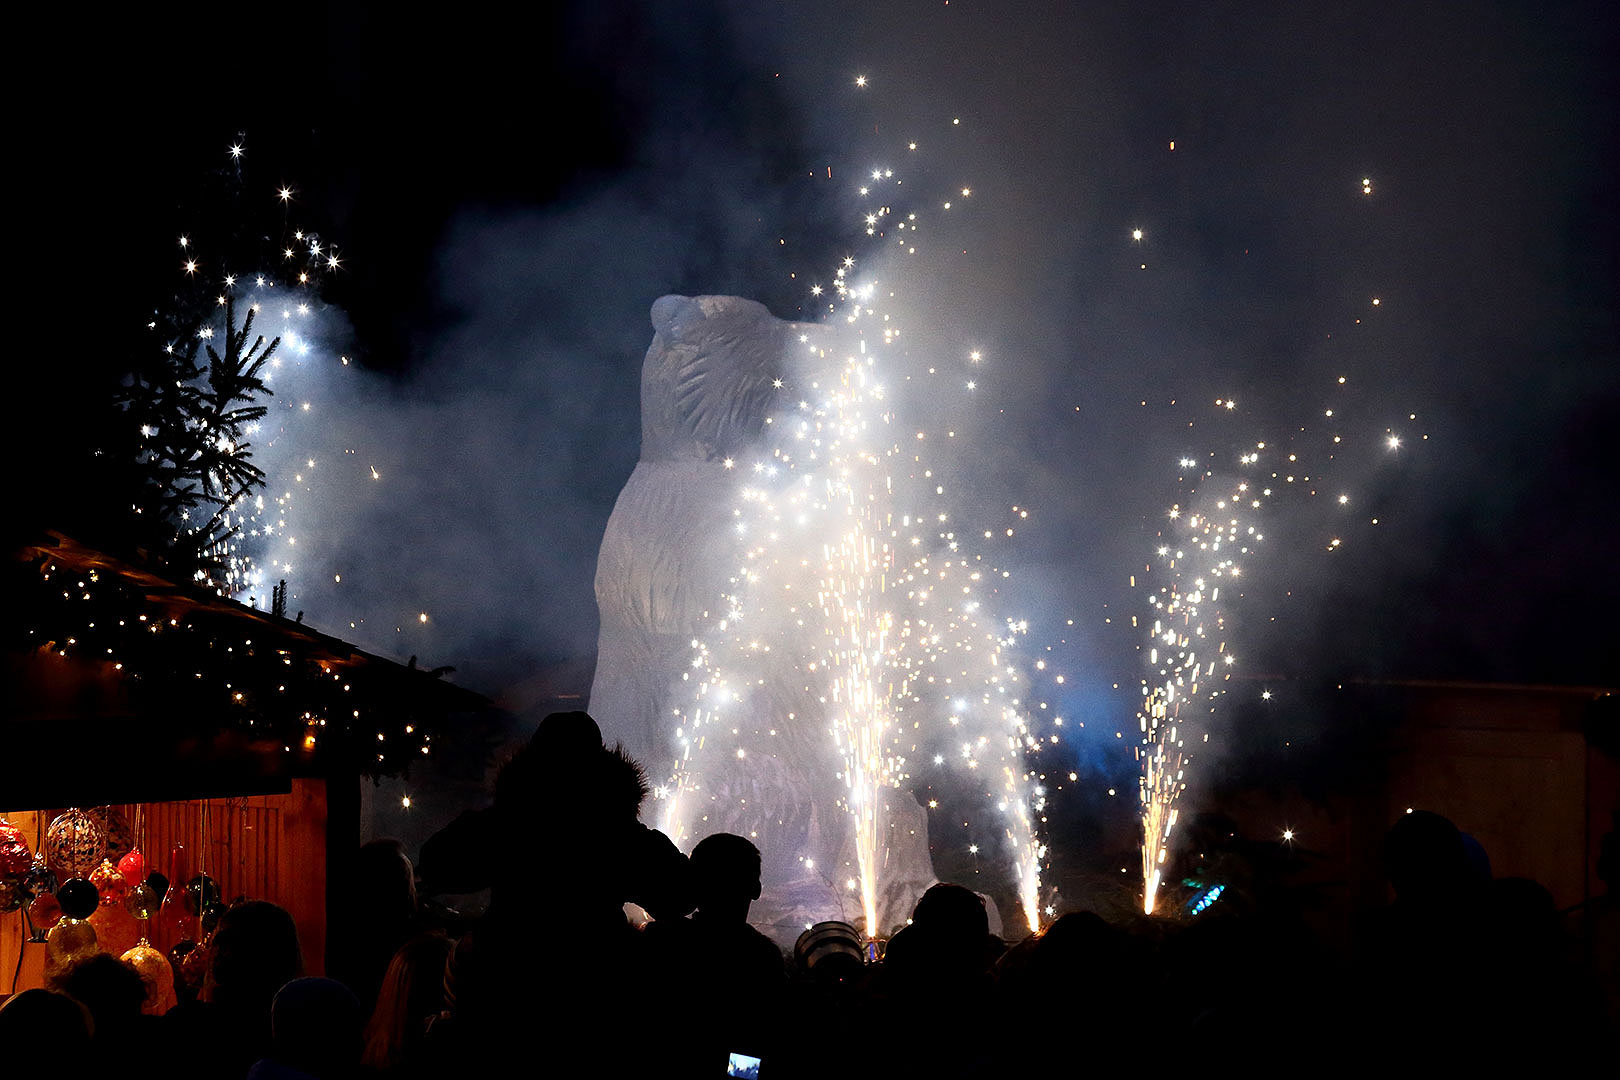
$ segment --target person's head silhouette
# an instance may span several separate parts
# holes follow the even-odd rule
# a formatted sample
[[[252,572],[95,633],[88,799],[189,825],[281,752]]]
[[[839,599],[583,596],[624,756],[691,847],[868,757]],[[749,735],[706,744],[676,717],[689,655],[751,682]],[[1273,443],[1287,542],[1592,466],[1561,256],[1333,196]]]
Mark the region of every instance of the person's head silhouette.
[[[691,852],[690,862],[698,896],[698,916],[707,920],[745,921],[750,904],[761,895],[761,853],[752,842],[742,836],[718,832],[703,839]]]
[[[1413,810],[1399,818],[1386,836],[1385,857],[1388,876],[1399,902],[1424,906],[1444,902],[1456,896],[1469,880],[1470,872],[1467,849],[1461,833],[1449,819],[1429,811]]]

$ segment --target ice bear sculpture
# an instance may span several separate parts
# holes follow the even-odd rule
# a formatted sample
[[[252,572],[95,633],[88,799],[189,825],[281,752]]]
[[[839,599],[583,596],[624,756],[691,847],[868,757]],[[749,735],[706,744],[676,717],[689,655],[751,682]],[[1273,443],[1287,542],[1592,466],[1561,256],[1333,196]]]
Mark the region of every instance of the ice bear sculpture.
[[[641,386],[642,441],[639,461],[616,502],[601,545],[595,587],[601,619],[597,663],[589,707],[609,740],[620,740],[658,785],[674,770],[676,713],[692,699],[679,677],[691,668],[694,640],[712,631],[737,558],[730,531],[739,475],[725,466],[759,445],[783,378],[791,385],[807,361],[801,337],[828,338],[829,328],[777,320],[757,301],[721,296],[664,296],[652,306],[653,339],[643,363]],[[748,708],[780,729],[769,751],[743,761],[717,761],[703,778],[709,804],[680,840],[685,849],[709,833],[725,831],[753,837],[763,854],[765,893],[752,911],[754,921],[787,945],[810,922],[836,917],[861,924],[861,899],[847,887],[854,847],[850,816],[838,807],[838,767],[830,734],[791,666],[759,672],[759,692]],[[919,893],[935,880],[928,853],[926,818],[909,792],[887,792],[890,846],[881,878],[879,921],[884,929],[903,923]]]
[[[656,780],[673,759],[671,676],[690,662],[692,638],[708,630],[734,561],[722,532],[736,492],[723,462],[759,438],[775,396],[774,382],[781,376],[790,325],[774,318],[761,304],[740,298],[664,296],[651,307],[655,335],[643,362],[641,385],[642,444],[638,463],[616,502],[600,548],[595,587],[601,625],[590,709],[609,737],[619,739]]]

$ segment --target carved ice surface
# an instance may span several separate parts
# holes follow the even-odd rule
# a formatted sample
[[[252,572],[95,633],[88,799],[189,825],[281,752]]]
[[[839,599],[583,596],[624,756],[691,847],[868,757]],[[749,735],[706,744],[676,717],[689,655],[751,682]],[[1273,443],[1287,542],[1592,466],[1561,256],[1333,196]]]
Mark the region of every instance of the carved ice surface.
[[[639,461],[616,502],[600,548],[595,588],[601,623],[596,673],[589,708],[610,738],[618,738],[656,782],[675,761],[674,718],[688,696],[677,691],[679,675],[691,665],[693,640],[709,633],[737,557],[726,530],[737,496],[736,476],[723,465],[758,440],[775,397],[773,383],[782,373],[791,326],[772,317],[762,304],[738,298],[664,296],[652,306],[654,337],[643,364],[641,387],[642,443]]]
[[[864,922],[854,812],[863,799],[877,801],[871,820],[882,841],[873,857],[876,927],[885,931],[903,923],[921,892],[936,880],[929,853],[926,815],[904,785],[852,786],[846,756],[836,740],[826,685],[810,674],[829,631],[789,603],[747,606],[748,582],[740,580],[746,524],[738,505],[749,476],[783,441],[769,426],[794,404],[778,398],[828,374],[802,340],[832,342],[834,328],[778,321],[759,303],[739,298],[664,296],[652,306],[654,337],[641,370],[642,445],[639,460],[615,506],[601,544],[595,586],[602,624],[590,708],[610,740],[620,740],[662,789],[657,822],[685,849],[715,831],[750,836],[762,851],[764,892],[750,919],[787,945],[807,924],[832,918]],[[726,668],[725,708],[707,713],[709,731],[694,731],[694,681]],[[739,645],[738,619],[748,619],[748,640]],[[820,550],[821,537],[794,541]],[[680,761],[682,783],[669,788]]]

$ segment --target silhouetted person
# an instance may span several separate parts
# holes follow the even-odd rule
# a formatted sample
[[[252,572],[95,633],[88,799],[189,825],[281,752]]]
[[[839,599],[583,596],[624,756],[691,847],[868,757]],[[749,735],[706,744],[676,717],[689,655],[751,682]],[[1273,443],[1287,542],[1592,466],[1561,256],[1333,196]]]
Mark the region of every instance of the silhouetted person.
[[[254,900],[233,904],[223,915],[209,944],[210,956],[201,1001],[181,1004],[164,1016],[165,1042],[188,1047],[195,1056],[197,1077],[224,1077],[239,1080],[252,1064],[267,1053],[271,1040],[271,1003],[282,986],[303,974],[303,962],[295,924],[287,911],[268,901]]]
[[[985,904],[977,894],[961,885],[942,883],[930,887],[917,901],[910,924],[895,934],[885,951],[884,966],[888,975],[905,983],[936,983],[939,979],[951,984],[974,982],[982,978],[1001,951],[1000,943],[990,935]]]
[[[531,741],[499,771],[492,810],[460,818],[423,847],[423,877],[468,892],[486,880],[491,890],[490,908],[477,926],[458,943],[450,965],[457,1044],[489,1062],[527,1060],[567,1073],[610,1053],[622,1071],[636,1071],[635,1052],[652,1049],[624,1037],[618,1016],[644,976],[639,937],[624,915],[623,904],[635,902],[657,917],[679,918],[693,907],[687,860],[665,836],[639,823],[638,811],[649,790],[638,766],[619,749],[605,749],[595,722],[584,712],[548,715]]]
[[[92,1018],[93,1032],[88,1059],[116,1073],[127,1057],[127,1046],[152,1040],[161,1021],[142,1013],[148,988],[139,973],[112,955],[100,953],[75,962],[58,981],[56,988],[85,1006]]]
[[[1396,896],[1395,907],[1410,916],[1427,919],[1477,887],[1478,856],[1471,857],[1462,833],[1450,820],[1429,811],[1414,810],[1398,819],[1388,832],[1385,843],[1385,860],[1388,877]],[[1488,874],[1488,857],[1483,861]]]
[[[397,949],[382,981],[376,1005],[367,1024],[363,1041],[362,1064],[372,1076],[409,1077],[437,1075],[444,1065],[436,1051],[446,1033],[439,1030],[430,1039],[430,1029],[442,1024],[446,1007],[445,980],[454,943],[442,933],[420,934]]]
[[[1047,1067],[1057,1067],[1071,1052],[1074,1038],[1088,1042],[1088,1064],[1099,1069],[1105,1060],[1119,1063],[1132,1050],[1127,1046],[1114,1054],[1116,1043],[1112,1038],[1140,1003],[1144,966],[1133,963],[1133,953],[1124,933],[1091,911],[1066,913],[1034,936],[1008,950],[995,965],[998,1006],[1007,1023],[1047,1030],[1064,1029],[1074,1037],[1040,1042],[1031,1049]]]
[[[361,845],[355,860],[351,909],[343,939],[334,941],[327,973],[352,989],[368,1016],[374,1005],[384,974],[394,954],[419,928],[413,866],[401,841],[384,838]]]
[[[1549,1046],[1574,1048],[1593,1045],[1601,1022],[1602,1007],[1600,989],[1571,957],[1560,914],[1550,890],[1528,878],[1514,877],[1491,880],[1485,897],[1480,948],[1483,981],[1481,1025],[1492,1032],[1492,1043],[1503,1052],[1526,1059],[1540,1055]]]
[[[1595,988],[1602,1018],[1599,1024],[1601,1039],[1611,1044],[1620,1037],[1620,810],[1611,813],[1612,828],[1602,837],[1595,869],[1597,877],[1604,884],[1604,892],[1592,897],[1572,911],[1571,935],[1578,944],[1577,949],[1587,982]]]
[[[1387,833],[1384,848],[1386,871],[1396,898],[1387,910],[1373,914],[1360,946],[1357,1011],[1369,1029],[1363,1042],[1369,1049],[1382,1048],[1381,1063],[1392,1053],[1408,1064],[1458,1063],[1479,1058],[1478,1023],[1484,1007],[1487,979],[1480,949],[1487,881],[1480,879],[1480,856],[1470,856],[1468,846],[1455,824],[1441,815],[1419,810],[1402,815]]]
[[[1178,1013],[1180,1022],[1166,1022],[1167,1050],[1229,1059],[1264,1044],[1282,1060],[1295,1060],[1317,1051],[1324,1043],[1325,1030],[1340,1031],[1342,1011],[1337,995],[1339,979],[1329,959],[1304,924],[1283,909],[1248,903],[1227,907],[1217,904],[1169,932],[1159,951],[1158,975],[1164,988],[1187,987],[1189,991],[1168,1001],[1167,1021]],[[1310,1008],[1299,1008],[1302,999],[1311,1002]]]
[[[752,902],[761,896],[761,853],[753,843],[740,835],[722,833],[712,835],[699,842],[689,858],[698,906],[689,920],[708,955],[716,957],[716,967],[731,973],[733,979],[769,992],[777,988],[785,977],[782,953],[773,941],[746,921]]]
[[[0,1040],[8,1076],[14,1069],[17,1076],[58,1076],[60,1065],[83,1060],[90,1045],[92,1022],[88,1010],[79,1002],[63,993],[33,987],[8,998],[0,1007]]]
[[[1139,1048],[1116,1039],[1132,1010],[1139,1009],[1141,968],[1131,963],[1124,933],[1091,911],[1066,913],[1039,933],[1007,949],[993,967],[996,1015],[1005,1030],[1064,1031],[1064,1038],[1031,1040],[1021,1048],[1019,1060],[1029,1076],[1054,1076],[1073,1068],[1075,1045],[1084,1045],[1087,1071],[1101,1073],[1123,1063]]]
[[[471,893],[546,876],[537,859],[515,859],[519,852],[532,852],[532,836],[543,835],[568,852],[584,854],[586,864],[609,871],[596,880],[576,883],[595,895],[580,898],[595,903],[599,913],[632,901],[656,918],[680,917],[692,911],[694,902],[687,861],[664,835],[641,824],[635,816],[649,792],[639,766],[619,749],[606,749],[596,722],[585,711],[551,713],[541,721],[529,744],[504,765],[497,776],[494,807],[464,813],[423,843],[419,863],[423,894]],[[607,851],[588,853],[586,836],[610,842]]]
[[[906,1069],[919,1075],[990,1076],[1006,1066],[1004,1048],[980,1039],[962,1039],[962,1034],[981,1024],[991,1009],[990,966],[1002,950],[1001,943],[988,932],[988,915],[981,897],[961,885],[942,883],[930,887],[917,902],[910,922],[889,941],[878,978],[872,983],[873,1006],[879,1015],[892,1015],[894,1022],[888,1037],[876,1045],[876,1051],[886,1055],[885,1069]]]
[[[357,999],[347,987],[331,978],[311,977],[291,980],[276,993],[271,1007],[272,1041],[269,1053],[249,1069],[248,1080],[345,1080],[358,1074],[362,1017]]]
[[[643,931],[658,979],[681,1005],[667,1015],[670,1045],[681,1048],[680,1060],[659,1062],[661,1071],[702,1077],[719,1075],[732,1050],[769,1060],[774,1056],[775,1026],[781,1016],[786,979],[782,954],[774,942],[746,922],[750,906],[761,894],[761,857],[758,848],[745,837],[722,833],[704,838],[689,857],[698,906],[691,918],[653,921]]]

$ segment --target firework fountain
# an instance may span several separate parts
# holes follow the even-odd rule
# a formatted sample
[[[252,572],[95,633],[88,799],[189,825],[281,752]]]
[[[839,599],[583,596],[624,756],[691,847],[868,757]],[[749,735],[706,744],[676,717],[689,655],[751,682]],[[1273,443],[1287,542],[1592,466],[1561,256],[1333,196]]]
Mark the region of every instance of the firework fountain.
[[[1343,405],[1328,404],[1312,422],[1291,427],[1280,439],[1247,440],[1230,453],[1181,458],[1177,465],[1180,496],[1167,510],[1152,559],[1129,584],[1147,586],[1146,611],[1132,617],[1132,626],[1148,631],[1140,644],[1149,672],[1140,685],[1138,764],[1142,833],[1143,911],[1154,912],[1194,751],[1211,737],[1204,726],[1227,691],[1237,660],[1229,645],[1236,603],[1244,596],[1245,565],[1262,552],[1268,530],[1286,529],[1288,543],[1332,554],[1340,549],[1347,529],[1379,523],[1377,516],[1362,520],[1350,493],[1335,479],[1402,449],[1402,436],[1387,427],[1376,440],[1355,435],[1361,425],[1347,421]],[[1213,402],[1218,416],[1234,416],[1238,403],[1225,397]],[[1334,380],[1334,393],[1345,393],[1347,378]]]
[[[1246,481],[1222,482],[1211,472],[1203,472],[1190,492],[1192,509],[1177,503],[1167,514],[1175,530],[1156,551],[1164,583],[1149,594],[1147,659],[1155,679],[1142,681],[1142,701],[1138,714],[1141,743],[1137,749],[1143,829],[1142,859],[1144,912],[1152,914],[1177,815],[1176,800],[1185,788],[1185,769],[1191,760],[1185,736],[1212,710],[1234,660],[1225,640],[1226,616],[1220,600],[1223,584],[1231,595],[1242,572],[1241,562],[1264,538],[1244,513],[1259,508]],[[1184,458],[1182,469],[1196,468],[1196,462]],[[1221,494],[1204,494],[1205,485]]]
[[[1023,678],[1012,655],[1023,625],[990,615],[995,569],[959,539],[945,493],[922,454],[903,442],[878,357],[863,334],[846,350],[813,343],[804,334],[809,396],[772,420],[770,436],[739,482],[734,530],[742,549],[712,633],[695,639],[693,662],[683,681],[697,684],[679,719],[680,762],[665,821],[678,838],[693,835],[693,817],[715,800],[712,776],[753,753],[772,753],[770,742],[806,718],[834,751],[825,761],[853,835],[853,877],[868,933],[880,930],[879,897],[893,848],[908,842],[896,810],[922,762],[944,763],[947,745],[972,782],[983,786],[999,815],[1026,916],[1034,926],[1041,849],[1032,829],[1027,753],[1034,745],[1022,712]],[[775,717],[752,692],[769,669],[797,684],[798,705]],[[868,312],[850,289],[854,326]]]
[[[1038,927],[1039,871],[1046,852],[1035,831],[1044,792],[1029,761],[1038,744],[1026,720],[1028,680],[1016,651],[1026,623],[997,610],[1008,528],[968,527],[933,447],[957,453],[939,398],[975,389],[982,354],[965,348],[954,358],[907,346],[900,312],[923,227],[918,212],[899,213],[886,201],[898,185],[893,169],[875,169],[860,184],[864,232],[893,246],[869,275],[850,256],[809,293],[828,314],[819,323],[783,324],[747,300],[667,297],[654,306],[655,341],[643,368],[643,455],[607,527],[596,580],[603,632],[591,709],[615,735],[632,730],[637,712],[657,731],[626,738],[645,760],[674,760],[671,778],[659,788],[662,827],[684,847],[718,830],[751,836],[766,855],[765,905],[801,925],[816,918],[858,918],[873,937],[900,923],[933,876],[926,816],[913,793],[935,784],[975,792],[969,849],[1008,869],[1026,923]]]

